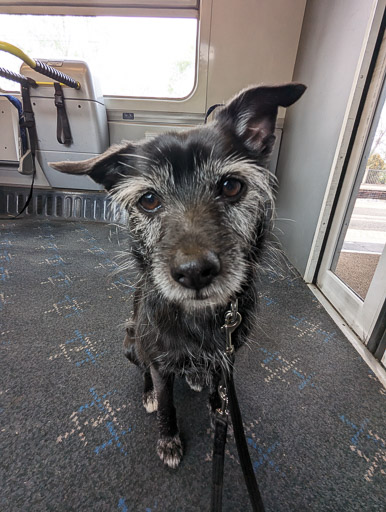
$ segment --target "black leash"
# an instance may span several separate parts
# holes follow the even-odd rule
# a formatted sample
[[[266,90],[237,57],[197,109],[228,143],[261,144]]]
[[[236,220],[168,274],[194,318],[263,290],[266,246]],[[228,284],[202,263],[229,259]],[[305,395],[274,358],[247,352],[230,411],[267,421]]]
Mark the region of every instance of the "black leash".
[[[223,478],[224,470],[224,456],[228,424],[227,417],[217,416],[215,422],[215,430],[213,451],[212,472],[211,512],[222,511]]]
[[[226,356],[230,363],[228,369],[223,371],[221,381],[219,387],[219,393],[222,403],[221,408],[216,411],[214,444],[213,453],[211,508],[211,512],[221,512],[222,508],[223,476],[224,472],[224,457],[227,431],[228,417],[230,413],[233,426],[237,449],[252,508],[254,512],[264,512],[264,507],[255,476],[247,445],[242,419],[238,403],[233,377],[234,349],[231,336],[235,329],[240,325],[242,318],[238,310],[237,300],[231,303],[231,310],[227,311],[225,315],[225,323],[222,328],[226,337]]]
[[[231,376],[228,381],[227,386],[229,401],[229,406],[239,458],[248,491],[251,504],[254,512],[264,512],[264,507],[262,499],[255,476],[247,445],[242,419],[238,403],[234,385],[233,376]]]

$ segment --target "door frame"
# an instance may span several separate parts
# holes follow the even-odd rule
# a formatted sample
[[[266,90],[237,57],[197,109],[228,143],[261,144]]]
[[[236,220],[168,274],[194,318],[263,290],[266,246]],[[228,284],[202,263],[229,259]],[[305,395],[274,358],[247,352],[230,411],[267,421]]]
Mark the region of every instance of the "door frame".
[[[345,171],[344,178],[333,215],[316,278],[317,286],[338,311],[346,320],[359,337],[367,344],[380,314],[385,300],[386,248],[383,251],[365,300],[363,300],[344,283],[331,269],[342,235],[348,227],[347,218],[350,218],[354,205],[357,191],[361,182],[358,178],[359,170],[367,160],[371,147],[368,141],[374,133],[380,112],[380,102],[383,102],[385,94],[386,58],[386,41],[382,23],[382,41],[376,56],[376,62],[370,78],[371,78],[357,128]]]

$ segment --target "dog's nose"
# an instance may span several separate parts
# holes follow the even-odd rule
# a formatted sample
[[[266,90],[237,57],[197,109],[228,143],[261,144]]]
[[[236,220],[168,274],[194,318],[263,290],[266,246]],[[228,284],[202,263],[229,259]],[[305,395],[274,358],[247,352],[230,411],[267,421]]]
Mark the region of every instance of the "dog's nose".
[[[183,286],[187,288],[198,290],[210,284],[214,278],[219,274],[221,267],[220,261],[217,255],[212,251],[205,251],[201,253],[193,255],[191,254],[185,254],[179,251],[175,259],[174,264],[171,269],[171,274],[174,280]]]

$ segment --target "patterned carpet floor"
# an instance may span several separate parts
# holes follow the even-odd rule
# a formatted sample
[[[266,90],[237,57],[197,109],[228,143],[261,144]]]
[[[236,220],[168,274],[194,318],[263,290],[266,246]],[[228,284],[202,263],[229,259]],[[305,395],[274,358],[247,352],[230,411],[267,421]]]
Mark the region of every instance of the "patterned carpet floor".
[[[212,435],[206,404],[206,392],[195,393],[181,380],[176,381],[175,400],[185,455],[177,471],[165,468],[156,454],[157,425],[155,415],[148,415],[141,404],[142,383],[139,373],[122,355],[123,323],[129,315],[132,288],[126,274],[114,274],[119,238],[114,227],[102,224],[22,219],[0,222],[0,453],[0,511],[31,511],[194,512],[209,510],[210,492]],[[249,347],[244,347],[237,355],[235,380],[253,464],[267,512],[312,511],[385,511],[385,390],[320,305],[300,278],[292,276],[282,279],[270,272],[258,285],[260,300],[259,326]],[[225,467],[224,511],[249,511],[250,507],[232,435],[228,439]]]

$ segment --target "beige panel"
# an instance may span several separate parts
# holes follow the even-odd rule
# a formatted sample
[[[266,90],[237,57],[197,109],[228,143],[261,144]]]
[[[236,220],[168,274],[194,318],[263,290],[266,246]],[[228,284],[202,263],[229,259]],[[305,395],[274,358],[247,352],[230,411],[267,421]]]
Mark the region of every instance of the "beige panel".
[[[244,87],[257,83],[271,84],[291,81],[292,77],[303,18],[306,0],[213,0],[211,39],[209,63],[208,106],[227,99]]]

